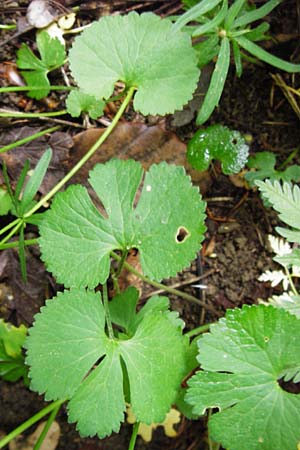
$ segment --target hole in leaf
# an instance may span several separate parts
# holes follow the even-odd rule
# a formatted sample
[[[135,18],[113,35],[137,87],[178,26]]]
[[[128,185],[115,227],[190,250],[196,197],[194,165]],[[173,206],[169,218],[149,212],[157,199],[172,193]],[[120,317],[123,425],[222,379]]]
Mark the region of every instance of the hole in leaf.
[[[180,227],[177,231],[176,235],[176,239],[177,243],[183,243],[190,235],[189,231],[184,227]]]
[[[236,138],[233,138],[232,140],[232,144],[235,145],[237,145],[238,142]]]
[[[295,384],[292,380],[286,381],[282,378],[278,380],[277,379],[279,386],[285,391],[294,394],[300,394],[300,382],[296,383]]]

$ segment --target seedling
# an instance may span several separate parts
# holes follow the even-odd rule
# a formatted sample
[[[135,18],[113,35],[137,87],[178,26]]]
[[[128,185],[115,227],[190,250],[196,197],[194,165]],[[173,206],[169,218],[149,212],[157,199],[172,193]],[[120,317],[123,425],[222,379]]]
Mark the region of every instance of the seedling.
[[[238,173],[244,166],[247,161],[249,150],[249,148],[243,136],[237,131],[233,130],[221,125],[213,125],[203,130],[198,130],[188,144],[187,153],[187,158],[190,164],[195,168],[201,171],[206,170],[213,159],[220,160],[222,164],[222,169],[223,173],[228,174]]]
[[[266,34],[270,26],[266,21],[252,28],[252,24],[263,18],[275,8],[281,1],[277,0],[270,0],[262,6],[257,8],[249,8],[247,0],[235,0],[229,7],[228,0],[203,0],[190,9],[178,19],[174,26],[174,30],[179,30],[192,21],[200,22],[197,26],[189,27],[194,38],[201,37],[205,38],[203,42],[199,43],[196,47],[199,54],[199,66],[205,65],[214,58],[217,57],[214,71],[203,103],[197,117],[197,124],[200,125],[207,121],[214,109],[219,103],[229,69],[231,54],[233,54],[237,75],[242,76],[242,58],[247,58],[244,51],[268,64],[287,72],[300,72],[300,65],[287,62],[269,53],[254,42],[267,39]]]
[[[98,198],[96,207],[84,186],[74,185],[55,195],[92,155],[112,131],[133,98],[133,108],[144,114],[167,114],[181,108],[192,96],[199,77],[196,54],[188,34],[180,31],[181,27],[196,17],[190,15],[175,25],[152,14],[131,13],[127,16],[104,17],[77,37],[69,55],[72,74],[83,93],[106,101],[111,99],[117,81],[124,84],[124,100],[111,124],[87,153],[57,185],[37,203],[31,204],[50,158],[49,152],[44,155],[34,179],[25,187],[17,220],[0,231],[2,234],[10,230],[8,239],[48,201],[55,196],[54,201],[39,223],[42,258],[57,280],[65,286],[65,290],[47,302],[36,317],[25,344],[27,351],[26,362],[30,367],[31,388],[54,402],[0,441],[1,449],[16,435],[50,412],[48,427],[62,403],[68,402],[69,422],[76,422],[79,432],[84,436],[97,435],[101,438],[119,430],[124,418],[126,403],[130,403],[136,419],[147,424],[162,422],[173,404],[189,417],[201,414],[209,407],[218,406],[224,410],[212,417],[210,428],[214,438],[236,450],[278,450],[295,447],[300,440],[298,419],[299,399],[281,390],[277,383],[279,376],[294,379],[299,370],[300,321],[285,311],[261,305],[230,311],[198,345],[201,349],[199,360],[204,370],[191,378],[189,392],[184,402],[185,384],[196,364],[197,340],[189,343],[189,337],[202,332],[203,328],[183,335],[184,324],[176,312],[170,311],[168,298],[153,296],[142,308],[138,308],[138,291],[132,287],[120,293],[118,278],[124,266],[149,284],[161,287],[158,280],[172,276],[191,263],[204,240],[204,202],[183,169],[163,163],[152,166],[145,175],[139,162],[114,160],[95,166],[90,173],[89,182]],[[251,22],[260,18],[276,4],[272,1],[252,14],[241,9],[245,2],[237,1],[228,9],[226,0],[218,13],[229,12],[220,22],[225,21],[225,36],[218,33],[221,43],[217,68],[229,65],[229,41],[236,40],[242,47],[243,39],[238,33]],[[139,252],[142,270],[141,274],[126,262],[128,251],[133,248]],[[221,2],[205,0],[198,5],[197,15],[205,14]],[[207,101],[201,117],[203,121],[218,97],[210,88],[211,102],[209,108]],[[107,284],[109,277],[113,280],[116,294],[109,302]],[[138,422],[134,427],[129,449],[134,450]],[[284,415],[289,427],[283,432],[278,424]],[[191,296],[165,287],[169,291],[199,302]],[[275,424],[266,432],[266,418]],[[81,102],[75,114],[88,108]],[[276,416],[268,416],[275,404]],[[297,200],[299,192],[288,193]],[[111,262],[113,258],[118,264],[116,270]],[[288,214],[283,205],[279,213]],[[46,71],[38,64],[44,78]],[[212,81],[219,81],[216,71]],[[294,226],[293,216],[288,224]],[[26,167],[21,178],[25,179]],[[12,194],[15,201],[20,198]]]
[[[247,172],[244,176],[248,183],[253,187],[255,186],[257,180],[262,180],[268,179],[272,181],[278,180],[279,181],[293,181],[297,182],[300,181],[300,167],[297,165],[292,165],[283,170],[279,169],[281,168],[276,169],[276,157],[273,153],[265,151],[266,152],[258,152],[253,156],[249,158],[247,165],[249,169],[254,169],[251,171]]]
[[[40,99],[48,95],[50,91],[50,83],[48,79],[48,73],[60,67],[64,64],[66,56],[65,49],[61,42],[57,38],[53,39],[45,30],[37,34],[37,45],[40,55],[39,59],[24,42],[18,52],[17,64],[20,69],[22,69],[22,74],[29,86],[36,86],[41,88],[28,93],[29,96],[36,99]]]

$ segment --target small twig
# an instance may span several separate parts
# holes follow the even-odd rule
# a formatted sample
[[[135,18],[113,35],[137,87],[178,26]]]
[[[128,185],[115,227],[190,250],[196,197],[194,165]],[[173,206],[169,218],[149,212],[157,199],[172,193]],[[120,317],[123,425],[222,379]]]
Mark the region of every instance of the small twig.
[[[212,274],[216,272],[216,270],[214,269],[209,269],[205,274],[197,276],[192,277],[184,281],[178,282],[168,286],[167,287],[174,289],[190,285],[196,282],[204,279],[208,277]],[[157,295],[159,295],[167,291],[164,289],[160,289],[153,291],[150,293],[144,295],[139,299],[141,300],[145,300],[152,296]]]

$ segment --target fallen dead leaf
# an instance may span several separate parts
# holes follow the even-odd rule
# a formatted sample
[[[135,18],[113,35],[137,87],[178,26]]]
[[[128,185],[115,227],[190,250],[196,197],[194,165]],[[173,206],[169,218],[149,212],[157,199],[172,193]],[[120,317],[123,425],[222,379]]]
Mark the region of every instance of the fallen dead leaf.
[[[9,450],[32,450],[39,437],[45,426],[46,422],[41,422],[38,426],[34,432],[26,438],[19,436],[13,440],[9,444]],[[41,446],[40,445],[40,450],[55,450],[58,444],[60,436],[60,426],[55,420],[50,427],[48,432]]]
[[[152,436],[153,432],[157,427],[162,426],[164,429],[165,435],[169,437],[177,437],[177,432],[173,426],[177,424],[181,421],[181,416],[180,412],[173,408],[171,408],[165,419],[162,423],[155,423],[148,425],[141,423],[138,430],[138,434],[142,437],[145,442],[149,442],[152,440]],[[133,424],[137,421],[134,415],[130,406],[127,409],[127,423]]]
[[[69,157],[69,149],[73,146],[73,141],[70,135],[64,132],[56,132],[49,136],[46,135],[19,147],[9,151],[0,155],[0,162],[4,161],[7,166],[9,175],[13,185],[16,183],[22,169],[26,160],[29,159],[31,168],[35,167],[38,161],[47,148],[51,147],[53,154],[51,161],[43,182],[39,190],[43,194],[47,193],[67,172],[67,161]],[[0,135],[0,141],[3,146],[16,141],[27,137],[42,130],[42,127],[31,127],[26,126],[22,127],[16,127],[8,131],[3,131]]]
[[[186,159],[186,144],[179,140],[175,133],[166,130],[163,125],[157,125],[149,127],[142,123],[128,122],[123,122],[119,124],[106,141],[77,174],[72,178],[71,183],[78,183],[87,184],[88,172],[93,168],[96,163],[103,163],[114,157],[122,159],[127,159],[131,158],[141,162],[145,170],[152,164],[164,161],[168,163],[184,166],[191,177],[195,184],[199,185],[200,191],[204,194],[208,189],[211,183],[211,179],[208,172],[200,172],[191,168]],[[91,128],[78,134],[73,138],[74,142],[72,160],[72,166],[84,155],[103,133],[105,129]]]
[[[32,253],[31,253],[33,246],[30,251],[26,248],[27,276],[27,283],[24,283],[21,276],[20,265],[17,250],[13,249],[4,250],[0,252],[0,306],[1,316],[8,319],[13,313],[16,313],[17,325],[24,323],[29,326],[32,323],[33,317],[44,303],[46,293],[47,281],[46,271],[43,263]]]

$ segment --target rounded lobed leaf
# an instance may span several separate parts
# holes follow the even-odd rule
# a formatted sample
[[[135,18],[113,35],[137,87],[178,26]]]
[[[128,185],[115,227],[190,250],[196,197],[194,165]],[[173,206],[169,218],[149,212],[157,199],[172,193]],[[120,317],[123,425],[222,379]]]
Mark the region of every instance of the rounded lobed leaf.
[[[194,413],[203,414],[207,408],[217,407],[220,411],[212,416],[209,422],[211,437],[223,446],[232,450],[277,450],[297,448],[300,438],[300,420],[298,412],[300,407],[300,396],[283,390],[278,381],[283,377],[298,374],[300,369],[300,320],[281,309],[261,305],[259,306],[245,306],[241,309],[229,310],[224,318],[211,327],[211,331],[198,341],[199,351],[198,359],[203,370],[194,375],[189,382],[189,388],[186,397],[187,402],[194,406]]]
[[[223,173],[226,174],[238,173],[244,166],[246,164],[249,152],[249,148],[241,134],[239,132],[217,124],[209,127],[204,130],[198,130],[188,144],[187,157],[190,164],[195,168],[201,171],[206,170],[213,159],[221,160]]]
[[[109,275],[110,261],[110,252],[117,249],[125,251],[134,248],[139,249],[143,273],[153,279],[161,279],[174,275],[188,265],[199,249],[205,233],[204,218],[205,203],[201,199],[198,189],[192,186],[190,179],[185,173],[183,168],[162,163],[151,167],[145,178],[137,207],[134,209],[134,202],[143,174],[142,165],[132,160],[112,160],[107,163],[97,165],[90,173],[90,182],[105,208],[107,218],[100,214],[93,204],[85,188],[81,186],[72,186],[62,193],[58,194],[40,226],[40,244],[43,260],[60,282],[72,287],[93,287],[105,282]]]
[[[93,96],[85,93],[78,89],[75,89],[71,91],[66,100],[66,104],[68,113],[73,117],[79,117],[81,113],[88,113],[92,119],[96,119],[103,115],[103,111],[105,104],[103,100],[98,100]]]
[[[181,108],[191,99],[199,77],[196,54],[192,47],[190,37],[186,34],[179,31],[174,32],[172,23],[152,13],[146,13],[139,15],[135,11],[125,16],[115,16],[103,17],[77,37],[69,55],[71,71],[80,88],[88,94],[107,99],[112,95],[115,82],[120,81],[125,83],[126,87],[137,87],[137,92],[134,99],[134,108],[145,114],[165,114]]]
[[[130,402],[138,420],[149,423],[162,421],[176,398],[177,390],[184,375],[186,342],[177,324],[165,305],[158,311],[154,303],[152,312],[150,307],[140,321],[135,320],[135,312],[131,311],[132,321],[136,323],[132,337],[128,340],[128,334],[119,340],[115,338],[107,338],[105,331],[105,316],[100,294],[84,290],[80,291],[71,290],[58,294],[57,298],[47,301],[40,314],[36,315],[34,325],[29,331],[29,335],[26,341],[27,353],[26,363],[30,366],[31,389],[45,394],[46,400],[69,400],[68,408],[69,422],[77,422],[77,428],[82,436],[92,436],[96,434],[101,438],[118,431],[126,410],[123,373],[126,369],[130,389]]]

